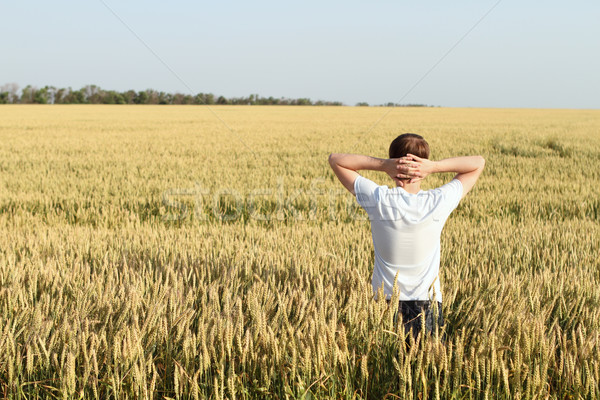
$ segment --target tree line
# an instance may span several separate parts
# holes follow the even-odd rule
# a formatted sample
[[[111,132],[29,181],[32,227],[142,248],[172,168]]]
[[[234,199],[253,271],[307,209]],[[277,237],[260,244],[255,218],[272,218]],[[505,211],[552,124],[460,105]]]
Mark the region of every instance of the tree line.
[[[252,94],[246,97],[231,97],[217,96],[211,93],[199,93],[194,95],[178,93],[170,93],[149,89],[141,91],[129,90],[121,92],[113,90],[106,90],[94,85],[88,85],[78,90],[70,88],[59,88],[52,86],[47,86],[40,88],[29,85],[20,90],[17,84],[8,84],[0,87],[0,104],[146,104],[169,105],[212,105],[216,104],[231,105],[321,105],[340,106],[344,103],[337,101],[313,101],[308,98],[286,98],[262,97],[257,94]]]
[[[121,92],[113,90],[105,90],[96,85],[87,85],[77,90],[70,88],[59,88],[52,86],[36,87],[29,84],[21,90],[17,84],[11,83],[0,86],[0,104],[145,104],[168,105],[212,105],[216,104],[229,105],[306,105],[329,106],[343,106],[341,101],[313,101],[308,98],[285,98],[263,97],[257,94],[252,94],[246,97],[231,97],[217,96],[211,93],[186,94],[178,93],[170,93],[149,89],[141,91],[129,90]],[[422,104],[400,104],[388,102],[379,106],[395,107],[427,107]],[[355,106],[370,106],[365,102],[359,102]]]

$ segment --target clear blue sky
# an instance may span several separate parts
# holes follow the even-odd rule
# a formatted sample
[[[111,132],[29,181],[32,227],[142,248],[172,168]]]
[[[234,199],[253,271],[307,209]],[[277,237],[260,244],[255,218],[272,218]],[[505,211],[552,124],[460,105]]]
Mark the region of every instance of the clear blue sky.
[[[243,96],[255,93],[265,96],[339,100],[349,105],[364,101],[374,104],[400,101],[406,93],[497,1],[348,1],[211,1],[103,0],[196,92],[212,92],[218,95]],[[401,102],[462,107],[600,108],[600,1],[563,1],[504,0]],[[171,92],[189,90],[98,0],[22,1],[0,1],[0,85],[15,82],[22,87],[27,84],[79,88],[87,84],[118,90],[151,88]]]

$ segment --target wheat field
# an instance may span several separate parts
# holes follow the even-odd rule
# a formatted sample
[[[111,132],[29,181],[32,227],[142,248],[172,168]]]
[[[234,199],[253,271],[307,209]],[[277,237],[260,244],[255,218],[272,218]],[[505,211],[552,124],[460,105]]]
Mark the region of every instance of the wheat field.
[[[121,399],[340,399],[460,399],[599,398],[600,390],[600,110],[545,110],[337,107],[177,106],[81,106],[0,106],[0,394],[2,398]],[[433,159],[481,153],[486,159],[486,168],[476,187],[450,216],[443,233],[441,276],[446,342],[438,334],[405,344],[402,328],[393,323],[396,302],[374,301],[370,281],[374,256],[367,216],[334,177],[326,160],[330,152],[351,152],[385,157],[391,140],[403,132],[421,133],[430,143]],[[435,187],[452,178],[448,174],[427,177],[423,188]],[[370,172],[365,175],[381,184],[390,184],[385,174]]]

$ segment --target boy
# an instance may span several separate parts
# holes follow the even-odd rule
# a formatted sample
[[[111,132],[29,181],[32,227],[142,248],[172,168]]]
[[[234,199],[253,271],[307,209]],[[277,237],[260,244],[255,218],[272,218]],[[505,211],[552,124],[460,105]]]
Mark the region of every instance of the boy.
[[[482,156],[471,156],[450,158],[439,161],[429,161],[429,145],[420,135],[407,133],[397,137],[391,144],[389,150],[389,159],[380,159],[368,156],[348,154],[330,154],[329,163],[341,183],[356,197],[357,201],[366,211],[370,219],[375,256],[372,283],[374,294],[381,286],[388,302],[391,297],[395,278],[400,290],[399,311],[402,315],[405,331],[417,336],[421,328],[421,317],[424,313],[426,330],[431,332],[436,325],[443,326],[442,303],[442,294],[438,277],[440,262],[440,235],[446,220],[462,198],[472,189],[483,170],[485,162]],[[452,181],[438,188],[426,191],[420,190],[420,182],[430,173],[453,172],[457,174]],[[380,186],[358,174],[358,170],[373,170],[385,172],[394,180],[396,187]]]

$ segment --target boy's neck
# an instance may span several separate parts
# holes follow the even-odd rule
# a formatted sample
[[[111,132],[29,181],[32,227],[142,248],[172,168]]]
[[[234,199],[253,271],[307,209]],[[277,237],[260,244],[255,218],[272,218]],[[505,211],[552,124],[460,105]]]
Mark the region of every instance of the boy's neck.
[[[407,183],[406,181],[401,185],[397,184],[397,186],[401,186],[407,192],[412,194],[416,194],[421,190],[420,185],[420,181],[412,183]]]

